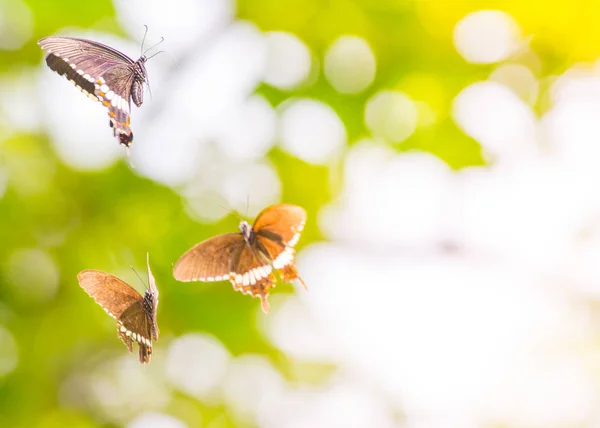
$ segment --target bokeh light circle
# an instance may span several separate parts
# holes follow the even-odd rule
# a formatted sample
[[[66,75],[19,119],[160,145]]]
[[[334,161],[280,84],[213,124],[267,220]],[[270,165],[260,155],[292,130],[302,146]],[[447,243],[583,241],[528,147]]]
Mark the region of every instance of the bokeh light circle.
[[[515,20],[505,12],[494,10],[482,10],[470,13],[457,23],[454,30],[454,43],[458,51],[465,60],[472,63],[483,64],[494,63],[504,60],[516,50],[519,45],[520,37],[520,29]]]
[[[402,92],[389,90],[385,90],[377,93],[368,100],[365,110],[365,121],[368,128],[375,136],[381,137],[395,143],[401,142],[408,138],[415,131],[418,121],[418,110],[412,99]]]
[[[345,35],[334,41],[325,54],[324,68],[325,76],[332,86],[340,93],[353,94],[362,92],[371,85],[375,77],[376,67],[376,58],[369,44],[361,37]]]
[[[318,164],[325,164],[337,156],[345,145],[347,137],[345,128],[340,118],[330,106],[320,101],[308,99],[297,99],[291,101],[284,106],[281,115],[280,133],[282,147],[291,154],[309,163]]]
[[[265,83],[277,88],[284,90],[289,90],[293,89],[302,83],[309,77],[312,59],[310,49],[295,35],[290,33],[274,31],[265,33],[267,48],[267,61],[264,78]]]

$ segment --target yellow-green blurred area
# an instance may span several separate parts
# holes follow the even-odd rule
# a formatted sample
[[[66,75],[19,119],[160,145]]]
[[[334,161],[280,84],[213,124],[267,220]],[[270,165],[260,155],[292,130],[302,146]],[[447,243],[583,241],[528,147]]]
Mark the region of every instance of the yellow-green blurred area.
[[[93,2],[58,0],[0,0],[0,427],[253,427],[280,428],[595,427],[600,419],[600,333],[597,314],[600,291],[600,1],[284,0],[100,0]],[[173,279],[172,266],[187,249],[210,236],[237,231],[240,218],[251,221],[263,207],[280,202],[298,204],[308,211],[307,225],[297,246],[298,268],[309,289],[280,282],[270,295],[271,314],[262,314],[259,300],[234,291],[229,283],[179,283]],[[130,158],[112,135],[107,113],[46,67],[37,39],[56,34],[87,37],[113,46],[135,60],[139,55],[146,24],[145,48],[166,40],[148,53],[147,67],[151,89],[140,108],[132,108],[133,143]],[[115,323],[77,284],[77,273],[87,268],[111,272],[142,292],[144,288],[131,266],[144,278],[147,252],[160,292],[158,319],[161,334],[149,365],[143,367],[117,338]]]

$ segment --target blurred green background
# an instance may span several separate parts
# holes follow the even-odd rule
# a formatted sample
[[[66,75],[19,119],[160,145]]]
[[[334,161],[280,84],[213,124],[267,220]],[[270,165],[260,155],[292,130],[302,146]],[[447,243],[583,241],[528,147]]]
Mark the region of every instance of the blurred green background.
[[[190,331],[207,333],[217,338],[233,356],[250,353],[265,355],[290,382],[318,383],[334,370],[329,363],[301,365],[267,341],[260,327],[259,301],[232,291],[230,284],[177,283],[172,276],[172,265],[189,247],[213,235],[237,230],[238,216],[232,213],[215,222],[195,220],[188,215],[184,198],[174,189],[139,175],[124,158],[100,171],[79,171],[66,165],[57,157],[50,136],[42,128],[29,132],[11,122],[12,102],[5,102],[0,127],[0,187],[6,188],[0,202],[0,427],[68,427],[121,426],[130,415],[113,417],[85,399],[76,400],[78,388],[67,386],[80,374],[91,373],[106,360],[128,354],[114,332],[114,322],[77,286],[76,275],[82,269],[101,269],[119,276],[141,291],[142,286],[128,267],[143,273],[147,251],[161,293],[158,317],[161,334],[151,365],[141,373],[158,371],[170,341]],[[389,0],[239,0],[235,6],[235,18],[252,22],[263,32],[280,31],[293,33],[309,47],[317,75],[311,82],[286,91],[263,82],[254,89],[274,107],[293,97],[307,97],[325,102],[337,113],[347,131],[347,147],[373,133],[365,123],[365,103],[381,89],[400,90],[433,114],[433,122],[420,115],[415,132],[402,142],[384,141],[387,146],[398,152],[419,149],[435,154],[454,169],[486,164],[480,144],[462,132],[451,118],[452,100],[465,86],[488,77],[496,64],[470,64],[457,52],[452,38],[456,23],[473,10],[494,9],[505,11],[519,22],[527,48],[511,57],[512,63],[527,65],[540,83],[540,91],[531,107],[541,115],[549,106],[548,80],[576,62],[594,60],[600,52],[600,3],[582,1],[560,2]],[[35,42],[66,27],[90,29],[127,37],[111,1],[19,0],[19,7],[25,7],[28,22],[14,21],[13,0],[0,1],[0,35],[18,34],[21,25],[31,26],[19,47],[0,49],[0,79],[5,90],[22,73],[52,73],[42,67],[43,54]],[[297,249],[325,239],[318,227],[318,211],[340,193],[343,167],[340,159],[324,164],[309,163],[274,145],[266,156],[282,182],[280,200],[305,206],[309,219]],[[339,93],[323,73],[323,59],[331,44],[342,35],[360,36],[369,44],[377,63],[373,82],[357,93]],[[190,426],[230,427],[241,425],[222,403],[205,402],[173,390],[170,399],[160,405],[140,405],[139,411],[160,407]],[[155,83],[152,90],[157,100],[170,97]],[[294,292],[291,286],[279,285],[271,296]],[[58,78],[51,81],[65,91],[76,90]],[[136,363],[136,352],[125,357]],[[71,105],[56,105],[57,109],[71,109]],[[133,144],[142,146],[145,142],[138,138]],[[106,144],[118,144],[107,136]]]

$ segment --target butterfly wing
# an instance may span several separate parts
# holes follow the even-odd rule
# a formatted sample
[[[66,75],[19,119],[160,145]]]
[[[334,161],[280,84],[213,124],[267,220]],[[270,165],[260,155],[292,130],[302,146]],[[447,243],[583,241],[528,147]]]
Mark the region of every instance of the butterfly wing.
[[[149,254],[147,254],[147,263],[148,279],[149,289],[145,294],[144,298],[149,300],[150,305],[150,309],[147,314],[149,316],[151,323],[151,335],[152,339],[156,341],[158,340],[159,332],[156,315],[157,311],[159,293],[157,288],[155,279],[150,268],[149,261]]]
[[[151,325],[144,309],[142,296],[137,291],[120,279],[110,274],[95,270],[84,270],[78,274],[78,280],[81,287],[111,316],[117,320],[117,327],[118,335],[132,353],[133,347],[133,341],[138,341],[140,348],[140,359],[142,363],[149,362],[152,351],[151,338]]]
[[[176,280],[185,282],[192,281],[200,281],[207,282],[227,280],[236,273],[234,269],[238,261],[242,251],[246,245],[243,236],[239,233],[229,233],[206,240],[198,244],[181,256],[174,267],[173,274]]]
[[[267,299],[270,290],[275,284],[275,278],[270,261],[266,260],[262,253],[245,244],[234,268],[235,276],[229,277],[234,289],[261,299],[261,307],[264,313],[268,313],[270,309]]]
[[[297,244],[306,221],[306,211],[301,207],[289,204],[279,204],[268,207],[259,214],[253,226],[253,230],[257,237],[258,244],[262,247],[261,250],[266,251],[272,262],[273,268],[281,270],[285,281],[291,282],[295,279],[299,279],[304,286],[304,283],[296,271],[294,259],[295,253],[294,246]]]
[[[149,363],[152,355],[152,323],[146,312],[142,301],[138,301],[126,310],[118,319],[119,325],[117,326],[118,330],[118,335],[128,348],[131,353],[133,349],[133,342],[137,342],[139,346],[139,358],[141,363]]]
[[[42,39],[37,43],[48,53],[46,63],[51,69],[74,83],[80,90],[93,99],[98,100],[108,109],[110,122],[114,135],[119,137],[120,142],[128,146],[131,142],[133,137],[130,127],[130,96],[135,77],[134,61],[116,50],[98,42],[77,38],[53,36]]]
[[[77,277],[80,285],[88,295],[94,299],[109,315],[118,320],[121,315],[130,307],[135,303],[142,301],[142,296],[137,291],[120,279],[108,273],[96,270],[85,270],[79,273]]]

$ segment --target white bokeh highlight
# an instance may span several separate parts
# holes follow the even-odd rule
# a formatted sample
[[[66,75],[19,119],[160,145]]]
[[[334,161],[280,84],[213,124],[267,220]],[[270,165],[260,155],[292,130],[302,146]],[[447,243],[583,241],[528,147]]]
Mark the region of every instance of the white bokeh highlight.
[[[486,64],[498,62],[507,58],[522,45],[519,26],[513,18],[505,12],[494,10],[480,10],[468,14],[456,24],[453,35],[455,47],[461,56],[468,62],[478,64]]]
[[[94,409],[106,419],[120,426],[124,426],[130,421],[142,413],[165,408],[171,399],[171,393],[164,379],[165,366],[160,362],[164,360],[164,355],[158,348],[154,348],[152,363],[147,365],[140,364],[136,356],[126,353],[119,357],[105,361],[93,369],[86,377],[87,386],[80,393],[89,396],[89,400]]]
[[[258,416],[268,411],[284,392],[285,382],[281,375],[269,360],[262,356],[249,354],[238,357],[231,362],[226,378],[222,385],[222,392],[225,403],[236,420],[243,421],[257,421]]]
[[[4,123],[6,128],[11,128],[16,131],[35,133],[39,131],[41,126],[39,95],[36,90],[36,85],[31,83],[37,80],[37,69],[24,69],[17,73],[5,75],[0,80],[0,93],[2,93],[2,97],[0,97],[0,110],[1,114],[0,123]]]
[[[325,76],[329,82],[338,92],[346,94],[354,94],[362,92],[369,87],[375,78],[376,66],[376,59],[368,43],[361,37],[345,35],[340,37],[334,41],[325,54],[324,65]]]
[[[288,356],[298,360],[321,362],[331,360],[336,348],[331,344],[335,339],[324,335],[307,305],[295,296],[281,298],[271,298],[271,311],[268,318],[264,320],[266,335],[271,341],[276,346]]]
[[[232,21],[235,10],[235,2],[231,0],[171,0],[167,2],[156,0],[114,0],[117,17],[123,28],[129,32],[130,36],[140,44],[145,30],[144,25],[148,26],[148,37],[145,48],[148,48],[152,42],[156,43],[161,36],[165,38],[164,46],[159,47],[175,57],[185,54],[194,49],[202,49],[206,40],[223,29],[228,24]]]
[[[547,295],[533,275],[517,267],[510,268],[470,257],[457,259],[433,255],[413,255],[409,252],[383,255],[331,244],[319,244],[304,250],[301,260],[304,278],[317,289],[306,302],[320,318],[320,326],[339,340],[342,360],[382,386],[401,403],[407,414],[462,415],[482,413],[499,398],[516,388],[523,387],[520,379],[512,377],[511,373],[529,362],[543,357],[543,351],[535,354],[535,348],[559,337],[565,339],[582,329],[581,321],[571,319],[559,300]],[[540,379],[533,379],[529,385],[536,386]],[[560,395],[566,399],[569,393],[565,391]],[[368,283],[368,293],[362,288]],[[589,400],[589,395],[580,399]]]
[[[275,143],[277,120],[277,116],[273,108],[266,99],[258,95],[252,95],[237,107],[231,109],[226,113],[228,117],[225,121],[230,125],[221,127],[217,132],[216,142],[221,151],[235,159],[244,160],[259,159],[263,158]]]
[[[189,426],[179,419],[167,414],[152,412],[146,412],[137,417],[126,425],[126,428],[186,428]]]
[[[509,88],[519,96],[523,100],[530,105],[534,105],[538,98],[539,90],[539,83],[536,77],[529,67],[519,64],[502,64],[493,71],[489,76],[489,80],[497,82],[504,85]]]
[[[274,87],[284,90],[291,90],[300,85],[307,80],[311,72],[312,60],[311,53],[308,47],[295,35],[290,33],[274,31],[265,34],[267,46],[267,51],[266,66],[264,78],[264,82]]]
[[[405,140],[412,135],[417,126],[418,120],[418,111],[414,101],[401,91],[384,90],[377,93],[370,98],[367,103],[365,109],[365,122],[367,127],[374,136],[383,138],[394,143],[399,143]]]
[[[267,48],[264,36],[257,27],[249,23],[239,21],[228,26],[216,39],[207,51],[194,51],[184,67],[178,70],[178,77],[162,90],[170,95],[164,97],[163,111],[182,121],[190,131],[201,140],[216,139],[223,128],[231,126],[229,122],[231,109],[235,110],[252,94],[263,78],[266,62]]]
[[[327,428],[340,428],[351,427],[356,428],[374,426],[384,428],[395,428],[399,427],[389,405],[381,395],[364,383],[342,373],[325,382],[324,386],[314,387],[304,385],[286,390],[279,399],[276,406],[272,406],[261,413],[259,418],[260,426],[267,428],[299,428],[304,427]]]
[[[308,163],[315,164],[326,164],[338,156],[346,144],[347,137],[345,127],[340,118],[330,106],[319,101],[310,99],[293,99],[281,107],[280,130],[281,144],[284,150]]]
[[[537,122],[532,108],[507,87],[499,83],[491,81],[475,82],[465,88],[455,97],[452,107],[452,115],[454,120],[464,132],[479,142],[495,160],[507,162],[520,162],[531,159],[537,153],[536,133]]]
[[[204,401],[209,401],[215,395],[227,372],[230,357],[228,352],[218,340],[211,336],[195,333],[189,333],[174,340],[170,345],[167,353],[166,368],[166,376],[175,387],[186,393]]]
[[[451,214],[453,185],[453,174],[443,162],[432,155],[424,152],[415,151],[397,155],[385,145],[369,141],[364,141],[354,145],[346,157],[344,172],[345,183],[340,200],[325,208],[320,215],[320,226],[327,236],[338,241],[383,248],[401,246],[407,247],[438,243],[450,235],[448,221]]]

